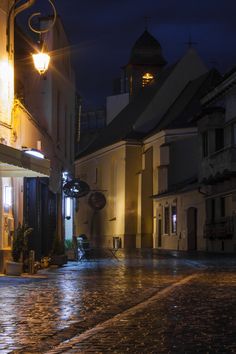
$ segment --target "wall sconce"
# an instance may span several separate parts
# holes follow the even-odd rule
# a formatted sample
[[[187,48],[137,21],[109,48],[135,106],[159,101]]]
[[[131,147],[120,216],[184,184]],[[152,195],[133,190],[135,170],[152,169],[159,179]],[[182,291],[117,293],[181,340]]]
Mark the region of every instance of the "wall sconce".
[[[53,14],[51,23],[46,28],[40,29],[36,29],[32,24],[32,20],[33,18],[41,16],[41,12],[34,13],[29,17],[28,24],[30,29],[35,33],[39,34],[39,43],[41,48],[38,53],[32,54],[34,65],[39,74],[43,74],[47,71],[50,61],[50,57],[48,53],[46,53],[44,44],[42,36],[49,31],[54,25],[56,21],[57,16],[56,9],[54,5],[52,0],[48,0],[53,10]],[[21,5],[17,6],[21,0],[16,0],[10,9],[8,16],[7,25],[7,50],[9,53],[11,52],[10,47],[10,35],[11,21],[13,16],[13,21],[16,16],[23,11],[34,5],[36,0],[28,0]]]
[[[38,158],[43,159],[45,158],[44,154],[40,151],[36,149],[32,148],[24,148],[23,150],[25,154],[27,154]]]

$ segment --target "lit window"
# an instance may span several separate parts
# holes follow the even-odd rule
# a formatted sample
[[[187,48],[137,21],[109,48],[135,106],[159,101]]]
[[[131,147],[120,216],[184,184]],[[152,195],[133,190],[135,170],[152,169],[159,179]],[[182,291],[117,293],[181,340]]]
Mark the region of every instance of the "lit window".
[[[4,206],[8,208],[12,206],[12,187],[10,186],[5,186],[4,195]]]
[[[171,210],[171,230],[173,234],[176,234],[177,232],[177,209],[176,205],[172,205]]]
[[[150,85],[150,84],[154,78],[154,76],[150,73],[146,72],[148,73],[145,73],[142,77],[142,86],[144,87]]]

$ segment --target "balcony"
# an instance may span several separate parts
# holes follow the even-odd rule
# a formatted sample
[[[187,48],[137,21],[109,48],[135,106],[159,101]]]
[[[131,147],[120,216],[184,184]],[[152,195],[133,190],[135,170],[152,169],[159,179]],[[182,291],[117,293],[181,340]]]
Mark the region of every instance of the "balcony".
[[[209,223],[206,223],[204,227],[204,237],[208,239],[214,240],[215,239],[221,240],[230,239],[233,237],[234,233],[234,226],[233,217],[227,217],[221,220]]]
[[[231,146],[226,148],[225,148],[216,152],[205,158],[201,162],[200,169],[199,173],[200,181],[206,184],[213,184],[219,182],[228,178],[229,176],[236,175],[236,146]]]

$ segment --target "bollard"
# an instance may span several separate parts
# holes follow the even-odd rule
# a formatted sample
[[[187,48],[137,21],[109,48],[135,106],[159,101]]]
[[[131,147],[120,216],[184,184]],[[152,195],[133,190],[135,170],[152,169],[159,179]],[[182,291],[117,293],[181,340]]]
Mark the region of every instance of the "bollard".
[[[30,274],[34,274],[35,272],[34,264],[35,262],[35,252],[34,250],[30,250],[29,255],[29,272]]]

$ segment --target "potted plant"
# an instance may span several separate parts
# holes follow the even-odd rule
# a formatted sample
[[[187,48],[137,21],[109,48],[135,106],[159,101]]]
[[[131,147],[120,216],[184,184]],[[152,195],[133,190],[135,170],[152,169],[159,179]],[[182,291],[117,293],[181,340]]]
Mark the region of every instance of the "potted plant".
[[[66,263],[67,263],[67,257],[65,254],[65,248],[64,241],[60,239],[59,238],[57,235],[55,235],[50,260],[51,265],[54,265],[61,266]]]
[[[65,252],[67,256],[68,260],[74,260],[76,259],[75,254],[74,244],[72,239],[66,239],[65,242]]]
[[[17,228],[13,234],[13,239],[11,255],[12,253],[12,261],[7,261],[6,264],[6,274],[9,275],[19,275],[22,273],[23,269],[23,263],[27,256],[28,252],[28,239],[29,237],[32,233],[33,229],[28,226],[29,225],[19,223]]]

